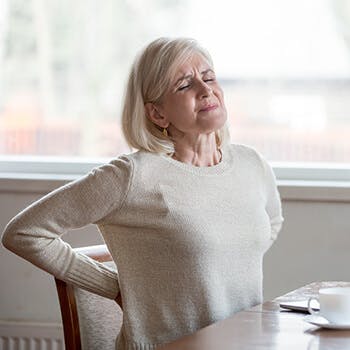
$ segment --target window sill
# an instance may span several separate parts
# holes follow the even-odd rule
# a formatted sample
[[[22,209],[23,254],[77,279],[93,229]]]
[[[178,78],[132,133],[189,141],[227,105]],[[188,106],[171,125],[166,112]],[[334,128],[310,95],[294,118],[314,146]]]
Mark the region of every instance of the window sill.
[[[283,201],[302,201],[325,202],[350,202],[350,181],[312,181],[290,180],[278,180],[278,187]]]
[[[278,180],[278,187],[283,201],[290,201],[345,202],[350,202],[350,181],[321,181],[283,180]],[[38,174],[0,173],[0,192],[5,193],[31,193],[44,194],[81,176],[76,174],[67,175],[57,174]]]
[[[0,173],[0,192],[5,193],[11,192],[12,193],[33,193],[44,194],[49,192],[69,182],[74,180],[81,175],[71,174],[62,175],[60,174],[43,174],[9,173]]]

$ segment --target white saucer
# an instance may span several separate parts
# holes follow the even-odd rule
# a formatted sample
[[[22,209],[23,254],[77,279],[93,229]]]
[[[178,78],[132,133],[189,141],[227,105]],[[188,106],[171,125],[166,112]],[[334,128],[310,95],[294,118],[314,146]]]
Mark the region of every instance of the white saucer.
[[[304,318],[303,320],[311,324],[315,325],[319,327],[330,329],[346,330],[350,330],[350,324],[340,324],[332,323],[323,317],[321,316],[313,315],[309,315],[305,317]]]

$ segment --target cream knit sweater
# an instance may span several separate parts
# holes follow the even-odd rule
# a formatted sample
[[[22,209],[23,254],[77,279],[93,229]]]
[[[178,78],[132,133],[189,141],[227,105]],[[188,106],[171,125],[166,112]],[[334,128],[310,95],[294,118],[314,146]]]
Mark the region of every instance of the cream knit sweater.
[[[280,230],[282,221],[280,200],[271,168],[254,150],[242,145],[231,145],[224,148],[222,160],[219,164],[211,167],[197,167],[177,161],[166,156],[141,151],[119,157],[108,164],[97,168],[84,177],[52,192],[20,213],[8,224],[3,236],[3,243],[7,248],[55,276],[85,289],[109,298],[115,298],[120,291],[122,295],[124,311],[122,328],[117,341],[117,350],[152,350],[158,345],[178,338],[261,302],[262,298],[262,268],[263,256]],[[66,231],[84,226],[90,223],[96,223],[118,267],[118,274],[101,264],[73,252],[70,246],[60,238]]]

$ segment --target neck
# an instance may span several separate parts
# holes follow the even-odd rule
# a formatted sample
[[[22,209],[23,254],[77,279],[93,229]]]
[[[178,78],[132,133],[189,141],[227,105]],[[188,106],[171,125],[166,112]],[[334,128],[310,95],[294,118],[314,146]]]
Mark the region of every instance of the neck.
[[[202,135],[194,140],[190,140],[185,138],[178,140],[174,142],[175,147],[175,151],[172,156],[172,158],[185,163],[200,167],[206,167],[215,165],[220,163],[222,156],[221,152],[217,146],[215,137],[215,133],[212,133],[208,135]]]

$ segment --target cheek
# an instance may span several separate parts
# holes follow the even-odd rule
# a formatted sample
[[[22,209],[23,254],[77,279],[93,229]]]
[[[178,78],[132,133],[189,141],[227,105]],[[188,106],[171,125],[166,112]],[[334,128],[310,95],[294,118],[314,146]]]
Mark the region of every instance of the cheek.
[[[223,102],[224,102],[224,93],[221,87],[219,85],[217,88],[217,95],[219,99]]]
[[[195,99],[185,98],[180,98],[175,101],[174,102],[172,106],[172,111],[174,115],[176,111],[177,116],[178,115],[186,115],[193,114],[193,112],[195,108]]]
[[[223,109],[226,111],[225,101],[224,94],[223,90],[220,90],[218,97],[219,100]]]
[[[225,103],[223,90],[219,87],[216,94],[215,94],[220,103],[221,108],[221,114],[223,118],[224,121],[228,120],[227,119],[227,111]]]

